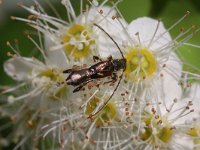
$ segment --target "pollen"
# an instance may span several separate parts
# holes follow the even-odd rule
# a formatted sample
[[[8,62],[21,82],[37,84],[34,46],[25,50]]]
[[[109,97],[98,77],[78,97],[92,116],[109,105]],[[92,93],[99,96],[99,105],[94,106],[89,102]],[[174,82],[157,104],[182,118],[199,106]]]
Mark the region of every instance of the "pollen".
[[[192,128],[188,130],[187,134],[194,137],[198,137],[198,136],[200,132],[200,127],[194,127],[196,128]]]
[[[150,141],[152,142],[148,144],[152,144],[153,146],[157,146],[162,147],[162,144],[161,146],[159,141],[154,139],[158,139],[164,143],[167,143],[172,139],[173,131],[171,128],[170,124],[163,118],[163,121],[159,119],[161,118],[157,116],[159,115],[154,115],[149,113],[145,113],[145,117],[143,121],[144,121],[145,125],[144,127],[144,131],[140,133],[139,137],[144,141]],[[148,140],[151,138],[152,138],[152,140]]]
[[[63,84],[61,83],[64,83],[65,79],[61,71],[56,69],[51,68],[47,68],[39,73],[37,82],[35,83],[39,84],[43,84],[44,87],[46,87],[46,89],[48,92],[46,93],[51,100],[60,100],[62,98],[66,97],[68,93],[68,88]],[[52,89],[50,91],[50,89],[51,85],[52,86]],[[54,85],[56,86],[53,86],[52,85],[52,84]]]
[[[111,122],[111,121],[115,119],[117,111],[116,108],[115,104],[113,102],[109,102],[105,108],[100,112],[97,114],[95,119],[96,121],[96,126],[104,126]],[[100,102],[99,98],[95,97],[94,98],[90,100],[90,101],[87,105],[86,111],[86,115],[92,115],[90,114],[94,112],[93,111],[98,107],[99,100]]]
[[[72,56],[77,59],[83,58],[88,56],[93,48],[95,43],[94,39],[92,37],[92,32],[90,28],[86,26],[81,24],[75,24],[68,28],[68,29],[63,37],[63,44],[65,45],[64,47],[67,55]]]
[[[128,53],[126,55],[127,64],[125,73],[128,78],[133,80],[138,79],[142,79],[151,77],[155,72],[157,68],[157,63],[156,59],[154,55],[150,50],[146,49],[130,48]]]
[[[199,126],[195,126],[195,127],[188,129],[187,134],[188,135],[192,137],[193,137],[193,142],[196,148],[198,149],[199,148],[200,140],[200,136],[199,138],[200,132],[200,127]]]
[[[46,77],[53,81],[56,81],[62,83],[64,81],[64,77],[62,73],[60,73],[62,72],[56,69],[50,68],[48,68],[44,70],[39,73],[39,77]]]
[[[68,88],[66,86],[62,86],[64,87],[61,87],[57,89],[50,94],[49,98],[56,101],[56,100],[60,100],[62,98],[67,97],[68,93]]]

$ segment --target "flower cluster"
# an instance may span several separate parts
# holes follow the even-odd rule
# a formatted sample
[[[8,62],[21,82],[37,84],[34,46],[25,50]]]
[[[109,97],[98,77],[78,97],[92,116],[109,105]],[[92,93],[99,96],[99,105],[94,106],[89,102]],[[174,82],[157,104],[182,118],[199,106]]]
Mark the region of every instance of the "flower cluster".
[[[42,57],[40,60],[34,57],[23,57],[8,41],[7,45],[14,51],[7,53],[11,58],[4,63],[4,70],[9,76],[18,82],[15,86],[8,87],[1,92],[7,97],[0,107],[1,117],[9,117],[11,121],[1,128],[12,128],[4,143],[15,142],[15,148],[30,149],[36,148],[41,149],[149,149],[200,149],[200,122],[199,118],[200,112],[199,104],[200,98],[200,85],[194,81],[199,81],[200,75],[184,70],[183,66],[187,65],[193,67],[178,56],[179,52],[179,47],[185,44],[191,45],[188,41],[199,31],[192,26],[180,32],[173,40],[168,32],[178,29],[177,25],[189,16],[189,11],[170,27],[166,29],[161,21],[146,17],[139,18],[128,24],[117,8],[118,0],[116,3],[104,1],[100,2],[93,0],[86,5],[80,0],[80,13],[75,12],[73,4],[70,0],[61,0],[62,5],[66,8],[67,20],[48,15],[39,3],[35,1],[34,6],[28,7],[21,3],[18,5],[30,13],[29,19],[11,16],[13,20],[24,21],[37,30],[39,43],[30,34],[26,35],[39,51]]]

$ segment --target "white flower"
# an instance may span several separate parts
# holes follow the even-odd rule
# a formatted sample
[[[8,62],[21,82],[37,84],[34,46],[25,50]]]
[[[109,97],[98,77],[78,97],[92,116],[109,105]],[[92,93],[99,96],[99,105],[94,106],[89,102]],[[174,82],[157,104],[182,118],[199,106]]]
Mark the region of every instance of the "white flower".
[[[56,118],[53,122],[43,126],[44,133],[43,137],[45,137],[49,134],[55,133],[53,139],[59,139],[58,143],[60,144],[62,148],[69,148],[69,144],[75,147],[82,144],[82,149],[97,149],[101,148],[108,149],[129,148],[133,146],[125,144],[129,143],[132,139],[132,132],[130,126],[126,126],[122,121],[122,104],[119,104],[115,95],[112,99],[101,112],[100,112],[92,118],[88,118],[91,114],[97,110],[103,101],[106,100],[109,95],[102,91],[96,95],[94,91],[84,91],[85,95],[79,99],[74,99],[70,105],[63,104],[62,110],[60,114],[55,114]],[[99,95],[100,93],[104,93],[103,95]]]
[[[75,117],[72,115],[79,114],[75,119],[66,123],[66,127],[73,131],[79,124],[76,122],[82,122],[87,118],[82,114],[89,115],[81,110],[76,105],[72,105],[78,100],[79,94],[68,94],[73,90],[62,84],[66,78],[62,72],[66,68],[72,68],[68,66],[78,60],[79,64],[86,55],[94,56],[92,55],[98,55],[97,48],[104,47],[108,48],[106,44],[108,44],[111,50],[113,46],[116,47],[111,40],[107,41],[108,37],[103,31],[96,27],[93,27],[95,23],[101,26],[110,32],[113,25],[120,27],[117,23],[117,21],[112,19],[113,15],[115,15],[113,8],[105,7],[104,6],[92,7],[89,11],[83,12],[81,9],[81,14],[77,16],[74,14],[74,10],[71,6],[71,2],[66,0],[61,1],[69,13],[69,22],[49,16],[45,13],[40,5],[36,1],[36,5],[29,8],[20,3],[20,6],[29,11],[32,15],[27,19],[12,17],[14,19],[24,21],[28,23],[39,31],[44,34],[45,42],[45,50],[41,47],[28,35],[28,37],[35,45],[43,57],[44,62],[40,61],[35,58],[22,57],[17,50],[15,50],[9,43],[7,43],[15,53],[13,56],[10,52],[9,55],[13,57],[4,63],[4,71],[12,78],[21,83],[2,92],[5,94],[9,94],[8,99],[8,103],[1,110],[2,114],[11,118],[15,126],[15,132],[12,133],[13,141],[17,143],[16,148],[27,145],[29,140],[35,140],[31,142],[30,147],[38,146],[41,127],[44,127],[43,123],[50,124],[49,122],[55,117],[50,117],[53,113],[56,117],[64,115],[55,115],[66,111],[67,115],[65,114],[64,119],[59,120],[60,125],[65,127],[65,118]],[[62,146],[64,140],[60,139],[61,134],[59,134],[55,140]],[[108,117],[109,120],[98,121],[94,124],[106,124],[111,119]],[[49,129],[44,136],[49,135],[50,138],[54,137],[54,134],[47,134],[53,129]],[[91,128],[90,124],[87,119],[87,127]],[[107,43],[102,46],[101,41]],[[113,33],[118,33],[118,31],[114,31]],[[15,106],[14,110],[10,109]],[[98,42],[98,38],[102,38]],[[90,53],[93,49],[94,52]],[[72,137],[74,136],[72,131]],[[104,142],[107,142],[105,138]],[[63,107],[65,108],[63,112]]]
[[[192,150],[195,150],[200,148],[200,141],[199,143],[200,139],[200,122],[199,118],[195,118],[197,119],[194,119],[190,122],[187,123],[187,127],[182,130],[182,131],[185,135],[185,139],[187,140],[187,145],[189,145],[190,146]],[[181,144],[184,144],[184,141],[180,141]]]
[[[200,119],[199,121],[200,115],[200,109],[199,105],[200,99],[200,85],[198,83],[194,83],[192,86],[188,86],[188,88],[189,92],[187,97],[185,97],[186,100],[190,100],[190,101],[193,105],[193,113],[184,117],[185,122],[185,126],[183,127],[181,132],[184,133],[185,138],[187,142],[185,144],[184,142],[186,141],[181,141],[180,139],[179,143],[183,145],[187,144],[190,148],[191,149],[195,150],[200,148]]]
[[[181,127],[185,125],[186,116],[190,116],[194,112],[191,101],[182,98],[183,93],[179,82],[182,78],[182,63],[174,52],[177,47],[180,43],[176,41],[172,40],[162,23],[148,18],[143,18],[135,21],[128,27],[128,36],[135,36],[139,38],[134,42],[134,38],[129,37],[127,41],[123,42],[123,48],[127,61],[126,79],[121,84],[118,90],[121,90],[121,93],[117,93],[111,98],[117,100],[112,100],[98,113],[92,118],[92,122],[89,122],[84,115],[90,116],[90,114],[94,114],[104,104],[105,96],[100,97],[100,103],[93,103],[91,97],[95,95],[94,89],[88,91],[92,96],[88,99],[83,97],[80,107],[84,106],[84,110],[77,113],[75,112],[71,113],[72,116],[77,116],[81,118],[70,117],[70,121],[61,118],[65,122],[57,120],[57,126],[50,129],[48,131],[54,130],[56,131],[59,125],[68,124],[72,119],[77,126],[66,132],[65,135],[69,135],[73,132],[77,137],[83,137],[80,139],[87,139],[83,141],[84,148],[91,147],[91,145],[99,145],[102,147],[110,149],[122,146],[124,148],[136,148],[134,149],[148,148],[155,149],[162,148],[166,149],[171,148],[189,148],[190,146],[177,144],[181,141],[175,141],[176,137],[183,139],[187,137],[182,138]],[[111,125],[106,126],[107,122],[106,118],[107,114],[108,113],[104,111],[110,107],[109,112],[111,115],[116,110],[119,114],[119,119],[122,124],[118,123],[113,120]],[[121,137],[119,132],[115,131],[112,135],[111,129],[115,128],[123,128],[123,125],[127,126],[126,130],[122,130],[128,134]],[[95,127],[100,124],[101,126],[98,128],[102,129],[106,128],[107,135],[106,138],[100,136],[101,132]],[[123,139],[119,144],[113,145],[111,144],[116,141],[115,133],[119,137]],[[69,136],[65,141],[64,147],[69,143]],[[87,112],[88,105],[94,108]],[[112,102],[118,105],[116,108],[113,108]],[[130,129],[130,123],[133,122],[132,127],[134,129]],[[132,34],[136,30],[136,35]],[[112,119],[112,116],[107,117],[107,118]],[[101,116],[104,112],[106,115]],[[119,101],[123,98],[123,102]],[[103,89],[102,93],[106,92]]]
[[[131,118],[133,123],[133,131],[136,138],[134,142],[132,144],[134,145],[135,149],[161,149],[191,149],[191,145],[192,141],[190,139],[190,143],[184,143],[186,139],[188,139],[185,133],[183,133],[183,128],[187,127],[186,120],[187,122],[187,117],[191,117],[194,113],[193,106],[191,102],[183,99],[176,99],[173,101],[168,101],[168,105],[167,107],[163,104],[162,103],[153,105],[147,105],[147,104],[142,107],[142,110],[138,111],[138,113],[135,109],[135,115]]]
[[[112,41],[108,40],[108,37],[104,33],[94,26],[94,24],[98,24],[112,35],[117,36],[122,29],[120,23],[116,20],[112,18],[116,16],[116,11],[112,7],[103,6],[106,2],[106,0],[102,2],[102,4],[98,6],[94,6],[92,2],[89,10],[83,11],[83,5],[81,0],[80,3],[80,14],[76,14],[72,4],[69,0],[62,0],[62,3],[66,8],[68,16],[68,21],[64,21],[64,20],[49,16],[43,12],[41,7],[37,2],[35,7],[27,7],[22,4],[20,6],[29,11],[32,15],[27,19],[20,18],[16,17],[11,17],[14,19],[24,21],[28,23],[39,31],[43,33],[45,41],[45,46],[47,50],[47,55],[49,55],[58,51],[62,51],[66,53],[67,60],[73,61],[84,62],[84,60],[88,61],[88,55],[90,59],[95,55],[100,55],[105,57],[105,52],[110,52],[107,56],[112,54],[112,51],[116,52],[115,47]],[[113,31],[113,28],[118,29]],[[126,25],[125,21],[122,22]]]
[[[199,84],[195,84],[191,87],[187,97],[185,96],[184,89],[181,89],[181,87],[178,87],[180,91],[182,91],[178,98],[175,92],[173,100],[171,99],[166,99],[164,96],[165,101],[160,100],[160,103],[151,103],[150,104],[151,100],[147,101],[144,103],[142,99],[138,98],[132,102],[134,104],[132,112],[129,112],[131,106],[131,101],[127,101],[126,110],[128,110],[128,116],[126,115],[128,126],[132,126],[132,134],[133,140],[128,142],[127,145],[131,145],[135,149],[180,149],[196,149],[199,145],[198,139],[200,134],[199,121],[199,104],[198,106],[200,96],[199,93],[200,91]],[[124,102],[128,99],[128,95],[124,97]],[[173,91],[173,88],[170,90]]]
[[[13,57],[11,58],[4,63],[4,69],[7,74],[19,83],[15,86],[5,89],[2,93],[8,95],[7,102],[3,105],[2,105],[0,110],[3,115],[9,117],[12,121],[15,130],[11,133],[13,142],[18,143],[15,148],[17,149],[22,146],[28,146],[33,147],[38,145],[38,139],[37,139],[40,135],[40,129],[45,121],[46,122],[51,120],[49,113],[59,111],[60,106],[68,97],[68,93],[69,91],[65,85],[59,84],[65,81],[65,78],[62,72],[63,70],[60,62],[64,63],[66,68],[67,61],[65,61],[65,57],[60,57],[62,52],[54,53],[54,58],[58,59],[57,63],[54,62],[54,59],[48,58],[45,54],[44,50],[40,49],[42,54],[43,54],[45,62],[41,62],[35,58],[22,57],[14,48],[15,55],[8,54]],[[29,144],[28,140],[35,140]],[[9,47],[11,45],[8,43]]]
[[[180,34],[173,40],[169,34],[170,29],[171,30],[181,21],[188,15],[188,13],[168,29],[166,29],[161,21],[152,19],[147,17],[138,18],[130,23],[126,30],[123,31],[122,42],[120,43],[126,59],[126,65],[125,76],[124,81],[126,82],[121,84],[122,88],[129,93],[128,101],[132,101],[135,99],[139,99],[145,103],[148,101],[150,103],[159,103],[161,99],[163,104],[166,101],[171,101],[175,98],[179,98],[182,94],[182,92],[179,83],[182,79],[182,74],[186,72],[182,70],[182,64],[186,62],[181,61],[175,53],[179,47],[185,42],[193,36],[191,31],[188,36],[184,35],[189,32],[191,28]],[[134,104],[132,103],[132,107],[130,110],[131,113]]]

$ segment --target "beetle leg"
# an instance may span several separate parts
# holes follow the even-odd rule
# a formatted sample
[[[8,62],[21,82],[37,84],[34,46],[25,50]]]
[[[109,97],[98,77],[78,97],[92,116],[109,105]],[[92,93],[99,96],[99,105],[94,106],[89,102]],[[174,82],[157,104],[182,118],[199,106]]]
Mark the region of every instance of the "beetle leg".
[[[63,73],[70,73],[74,70],[72,69],[66,69],[68,70],[64,70]]]
[[[112,80],[102,83],[104,84],[111,83],[115,83],[117,81],[118,77],[116,73],[112,73],[111,80],[112,78]]]
[[[111,55],[107,57],[107,60],[111,61],[112,60],[113,60],[112,56]]]
[[[83,69],[87,68],[87,65],[85,64],[81,65],[83,66],[73,65],[72,69],[68,69],[63,71],[63,73],[71,73],[71,72]]]
[[[102,59],[101,59],[97,56],[93,56],[93,60],[94,62],[98,61],[102,61]]]
[[[82,88],[83,90],[83,87],[87,84],[93,80],[89,80],[85,82],[80,84],[80,85],[73,90],[73,93],[80,91]]]
[[[116,73],[113,73],[111,77],[114,82],[117,81],[118,77]]]
[[[83,66],[74,65],[72,66],[72,70],[79,70],[84,69],[88,66],[85,64],[81,65]]]

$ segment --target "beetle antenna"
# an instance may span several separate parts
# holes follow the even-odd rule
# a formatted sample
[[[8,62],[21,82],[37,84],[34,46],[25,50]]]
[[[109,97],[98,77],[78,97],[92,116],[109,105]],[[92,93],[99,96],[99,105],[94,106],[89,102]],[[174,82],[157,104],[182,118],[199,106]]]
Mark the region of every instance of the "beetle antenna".
[[[119,86],[123,76],[123,73],[120,77],[119,81],[113,92],[110,96],[107,101],[105,101],[103,105],[97,110],[99,111],[97,111],[93,114],[89,115],[88,119],[89,117],[89,119],[93,117],[98,114],[98,113],[104,109],[113,96]]]
[[[125,59],[124,55],[123,54],[121,49],[115,40],[111,37],[109,33],[107,32],[100,26],[95,23],[94,22],[94,26],[98,27],[98,28],[104,32],[114,43],[117,47],[121,54],[123,59]]]
[[[115,88],[113,92],[110,96],[107,101],[105,101],[103,105],[93,114],[92,114],[87,118],[91,118],[98,114],[101,110],[103,110],[111,99],[115,93],[120,84],[121,81],[123,77],[123,72],[119,78],[119,80],[116,87]],[[123,59],[125,60],[125,58],[119,46],[116,42],[110,35],[110,34],[103,29],[103,28],[96,24],[93,24],[100,29],[114,42],[121,54]],[[125,69],[125,67],[123,70],[124,73]]]

